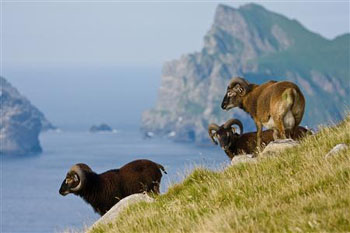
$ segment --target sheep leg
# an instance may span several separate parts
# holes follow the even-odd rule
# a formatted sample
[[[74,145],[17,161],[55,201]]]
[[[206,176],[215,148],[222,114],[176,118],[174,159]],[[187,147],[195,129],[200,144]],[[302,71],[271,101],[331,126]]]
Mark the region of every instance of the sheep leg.
[[[160,187],[159,182],[153,181],[152,183],[154,184],[152,190],[154,193],[159,194],[160,192]]]
[[[292,129],[286,130],[288,129],[285,130],[286,134],[287,139],[288,138],[291,138],[292,140],[293,136],[293,133],[295,129],[294,126]]]
[[[300,123],[303,117],[305,108],[305,100],[302,94],[298,94],[295,90],[293,91],[294,97],[294,102],[292,107],[291,110],[295,120],[295,126],[294,131]],[[296,131],[292,132],[294,133]]]
[[[279,118],[275,121],[277,126],[278,133],[278,137],[281,139],[286,139],[286,134],[283,120],[284,116],[281,118]]]
[[[159,185],[155,185],[157,186],[154,186],[154,191],[157,195],[158,194],[160,193],[160,189]]]
[[[279,137],[279,134],[277,129],[273,129],[273,138],[275,142]]]
[[[292,105],[293,107],[295,91],[293,89],[289,88],[283,92],[282,97],[282,101],[279,105],[278,110],[275,115],[274,120],[279,134],[279,138],[284,139],[286,139],[286,128],[292,128],[292,130],[294,125],[295,127],[295,119],[292,112],[291,111]],[[290,132],[288,132],[288,137],[290,137]]]
[[[257,152],[260,153],[261,151],[261,144],[262,128],[262,123],[257,121],[254,123],[256,123],[257,133],[257,146],[256,144]]]
[[[234,155],[230,150],[225,150],[225,152],[230,159],[231,161],[233,159]]]
[[[296,138],[296,132],[298,128],[298,126],[296,125],[291,129],[290,134],[290,138],[295,140]]]
[[[281,139],[286,139],[286,132],[284,124],[284,120],[285,116],[289,109],[285,107],[288,107],[286,106],[285,106],[280,109],[282,110],[279,114],[275,114],[275,117],[274,115],[273,119],[275,123],[274,134],[273,133],[274,140]]]

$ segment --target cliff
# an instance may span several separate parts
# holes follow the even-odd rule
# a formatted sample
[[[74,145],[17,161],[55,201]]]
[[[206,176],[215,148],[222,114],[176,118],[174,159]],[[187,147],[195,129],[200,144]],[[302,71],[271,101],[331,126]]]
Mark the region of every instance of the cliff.
[[[204,38],[204,46],[200,52],[184,55],[180,58],[163,64],[162,79],[157,102],[154,108],[143,113],[142,120],[142,130],[146,132],[150,131],[160,135],[167,135],[178,141],[189,141],[202,142],[208,140],[207,127],[209,123],[215,122],[220,124],[233,116],[242,120],[247,130],[256,130],[252,121],[244,112],[237,109],[227,112],[219,108],[229,80],[235,76],[242,76],[254,83],[262,83],[268,80],[289,80],[298,84],[301,88],[306,98],[306,110],[302,124],[311,127],[341,119],[350,99],[349,74],[349,48],[350,34],[346,34],[331,40],[326,39],[319,35],[309,31],[295,20],[291,20],[279,14],[271,12],[256,4],[248,4],[236,9],[223,5],[218,5],[215,15],[213,24]]]
[[[1,88],[0,95],[0,108],[1,112],[0,119],[0,140],[1,144],[0,149],[0,154],[15,154],[20,155],[24,154],[41,152],[41,146],[38,138],[41,131],[55,128],[36,107],[31,104],[29,100],[24,97],[8,82],[2,77],[0,77],[0,84]]]

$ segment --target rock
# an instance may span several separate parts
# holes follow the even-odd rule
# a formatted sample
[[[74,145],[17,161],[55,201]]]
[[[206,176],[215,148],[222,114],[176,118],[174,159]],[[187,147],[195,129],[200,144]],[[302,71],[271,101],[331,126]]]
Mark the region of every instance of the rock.
[[[231,165],[233,166],[243,163],[255,163],[257,162],[257,158],[250,154],[245,154],[247,155],[238,155],[234,156],[232,160],[231,161]]]
[[[144,134],[144,138],[153,138],[154,137],[154,133],[152,132],[145,132]]]
[[[273,141],[268,144],[264,149],[263,152],[258,156],[268,156],[275,155],[285,150],[285,149],[294,147],[300,144],[298,142],[293,140],[294,139],[278,139],[280,140]]]
[[[99,125],[93,125],[90,129],[89,131],[93,133],[100,132],[112,132],[113,130],[110,126],[104,123],[103,123]]]
[[[342,144],[338,144],[331,149],[325,156],[326,159],[330,157],[332,157],[338,153],[349,148],[349,146],[344,143],[340,143]]]
[[[350,89],[347,81],[344,77],[349,77],[350,72],[348,63],[349,57],[349,44],[350,34],[345,34],[333,40],[329,40],[307,30],[298,22],[267,10],[256,4],[247,4],[236,9],[225,5],[219,4],[216,10],[214,20],[210,29],[204,37],[204,46],[200,51],[182,56],[175,60],[167,62],[163,65],[161,83],[156,104],[153,108],[144,112],[142,116],[142,130],[166,137],[171,134],[172,140],[202,143],[209,142],[207,128],[210,123],[220,124],[233,117],[241,120],[246,130],[251,131],[257,130],[250,116],[237,109],[230,111],[223,111],[220,106],[230,79],[235,76],[243,76],[250,82],[259,84],[271,80],[288,80],[294,82],[300,87],[308,102],[303,119],[303,123],[312,127],[325,123],[331,119],[341,119],[346,108],[344,104],[350,99]],[[313,48],[305,47],[305,38],[312,38],[310,43],[315,44]],[[337,59],[336,68],[333,61],[337,56],[345,59]],[[329,111],[325,111],[318,106],[323,106]],[[327,60],[314,59],[321,57]],[[317,45],[322,44],[322,48]]]
[[[124,208],[125,208],[132,204],[139,202],[152,202],[155,200],[146,194],[145,193],[141,194],[140,193],[138,194],[133,194],[122,199],[116,204],[105,214],[90,227],[87,231],[88,232],[89,232],[95,227],[100,224],[107,224],[115,220]]]
[[[55,128],[36,107],[31,104],[29,100],[24,97],[8,82],[2,77],[0,77],[0,84],[1,88],[0,95],[0,101],[1,105],[0,108],[1,112],[0,119],[0,142],[1,140],[0,154],[23,155],[33,153],[37,153],[42,151],[38,137],[41,131]]]

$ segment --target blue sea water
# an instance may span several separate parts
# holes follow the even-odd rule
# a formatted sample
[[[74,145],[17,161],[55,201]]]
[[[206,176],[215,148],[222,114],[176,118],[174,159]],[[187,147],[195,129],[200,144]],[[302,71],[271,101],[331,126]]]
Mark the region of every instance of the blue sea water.
[[[227,165],[228,161],[223,151],[216,147],[208,145],[201,146],[190,144],[181,144],[158,138],[144,139],[141,133],[136,130],[132,131],[121,130],[116,133],[100,133],[94,134],[87,131],[67,131],[57,132],[51,131],[41,134],[40,140],[44,150],[42,154],[26,156],[1,156],[1,192],[2,196],[1,201],[1,232],[59,232],[69,229],[80,229],[93,223],[99,216],[93,212],[92,208],[79,197],[71,194],[63,197],[57,193],[66,173],[73,164],[80,162],[88,164],[93,170],[99,173],[113,168],[117,168],[133,160],[143,158],[152,160],[161,164],[165,167],[168,173],[163,175],[160,192],[165,193],[171,183],[179,182],[196,166],[202,166],[214,169],[219,169]]]

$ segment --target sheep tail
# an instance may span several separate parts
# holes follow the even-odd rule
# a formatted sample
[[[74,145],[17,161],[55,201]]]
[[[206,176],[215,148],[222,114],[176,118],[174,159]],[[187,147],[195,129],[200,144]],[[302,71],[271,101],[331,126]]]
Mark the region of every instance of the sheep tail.
[[[162,165],[158,164],[157,163],[158,168],[162,170],[166,175],[167,173],[165,169]]]
[[[287,105],[287,109],[289,110],[294,104],[296,100],[297,96],[295,89],[289,88],[287,89],[283,92],[282,97],[285,102]]]

